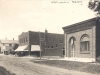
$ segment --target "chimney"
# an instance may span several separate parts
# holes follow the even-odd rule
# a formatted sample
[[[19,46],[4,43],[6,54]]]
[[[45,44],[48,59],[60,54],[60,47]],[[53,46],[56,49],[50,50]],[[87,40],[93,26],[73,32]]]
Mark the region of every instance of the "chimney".
[[[45,41],[45,45],[46,47],[47,39],[48,31],[45,29],[45,34],[44,35]]]
[[[48,32],[45,28],[45,33],[49,33]]]
[[[13,40],[14,42],[14,37]]]

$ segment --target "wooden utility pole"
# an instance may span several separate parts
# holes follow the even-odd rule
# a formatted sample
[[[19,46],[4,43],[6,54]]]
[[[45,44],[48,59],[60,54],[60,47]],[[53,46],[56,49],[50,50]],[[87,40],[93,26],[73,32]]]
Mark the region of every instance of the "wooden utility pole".
[[[29,56],[31,56],[31,44],[29,44]]]
[[[41,58],[41,50],[42,52],[41,47],[41,35],[39,31],[39,37],[40,49],[40,60]]]

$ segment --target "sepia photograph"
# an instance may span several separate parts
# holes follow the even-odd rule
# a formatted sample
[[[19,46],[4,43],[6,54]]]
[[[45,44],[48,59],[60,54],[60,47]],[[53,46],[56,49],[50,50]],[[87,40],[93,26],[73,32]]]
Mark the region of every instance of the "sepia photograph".
[[[0,75],[100,75],[100,25],[100,0],[0,0]]]

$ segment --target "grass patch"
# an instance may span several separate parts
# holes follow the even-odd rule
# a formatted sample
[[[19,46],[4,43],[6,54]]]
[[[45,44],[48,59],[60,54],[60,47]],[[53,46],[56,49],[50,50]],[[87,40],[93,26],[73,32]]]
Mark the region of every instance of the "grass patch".
[[[4,68],[2,67],[0,67],[0,75],[16,75],[12,73],[11,73]]]
[[[58,60],[51,60],[39,61],[31,60],[32,62],[40,64],[45,64],[46,65],[58,67],[67,69],[72,70],[80,71],[84,72],[97,74],[100,73],[100,65],[91,63],[80,62],[72,61]]]

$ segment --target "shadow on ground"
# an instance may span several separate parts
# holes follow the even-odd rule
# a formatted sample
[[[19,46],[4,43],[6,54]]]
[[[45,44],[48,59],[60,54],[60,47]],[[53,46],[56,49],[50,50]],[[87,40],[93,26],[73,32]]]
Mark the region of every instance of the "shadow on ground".
[[[11,73],[4,68],[2,67],[0,67],[0,75],[17,75],[13,73]]]

